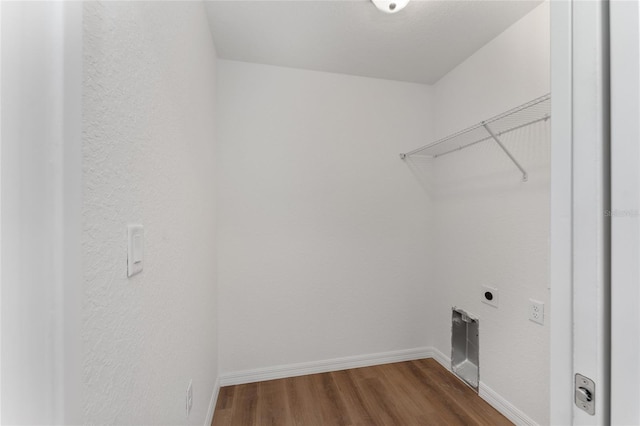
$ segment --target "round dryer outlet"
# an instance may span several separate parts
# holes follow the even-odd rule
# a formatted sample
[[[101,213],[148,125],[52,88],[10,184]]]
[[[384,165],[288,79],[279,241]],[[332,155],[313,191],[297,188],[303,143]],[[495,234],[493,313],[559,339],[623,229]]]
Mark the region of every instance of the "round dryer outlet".
[[[499,300],[499,293],[498,289],[483,285],[481,289],[481,301],[487,304],[497,308]]]

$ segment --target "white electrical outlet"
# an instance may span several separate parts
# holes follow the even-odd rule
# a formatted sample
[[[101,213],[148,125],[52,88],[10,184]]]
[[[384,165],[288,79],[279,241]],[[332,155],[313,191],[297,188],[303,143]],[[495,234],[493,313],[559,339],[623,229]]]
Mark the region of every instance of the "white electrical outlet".
[[[542,325],[544,324],[544,303],[533,299],[529,299],[530,304],[529,305],[529,319],[532,321]]]
[[[193,399],[192,380],[190,380],[187,390],[186,395],[186,416],[188,417],[190,413],[192,407]]]

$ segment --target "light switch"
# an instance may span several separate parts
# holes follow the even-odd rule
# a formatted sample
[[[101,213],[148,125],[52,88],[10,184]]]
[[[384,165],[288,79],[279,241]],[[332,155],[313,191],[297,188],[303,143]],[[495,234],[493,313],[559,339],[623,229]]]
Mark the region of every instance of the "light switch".
[[[127,265],[128,267],[127,276],[130,277],[142,271],[143,267],[144,241],[144,231],[142,225],[128,225],[128,258]]]
[[[133,245],[133,257],[134,263],[138,263],[142,261],[142,254],[143,248],[142,235],[138,234],[134,234],[133,237],[134,244]]]

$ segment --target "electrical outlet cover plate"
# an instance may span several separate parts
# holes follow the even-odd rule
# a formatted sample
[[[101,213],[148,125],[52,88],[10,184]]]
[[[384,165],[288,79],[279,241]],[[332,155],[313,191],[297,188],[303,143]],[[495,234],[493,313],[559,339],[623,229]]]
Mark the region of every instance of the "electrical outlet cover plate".
[[[544,323],[544,303],[533,299],[529,299],[529,319],[534,322],[543,325]]]
[[[481,289],[481,301],[491,306],[498,308],[499,296],[499,292],[497,288],[493,288],[485,285],[483,285]]]

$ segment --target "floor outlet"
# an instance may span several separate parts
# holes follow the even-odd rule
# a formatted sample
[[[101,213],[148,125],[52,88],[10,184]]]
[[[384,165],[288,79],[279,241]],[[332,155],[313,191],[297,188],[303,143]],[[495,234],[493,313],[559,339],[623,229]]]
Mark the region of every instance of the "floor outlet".
[[[188,417],[190,413],[192,406],[193,399],[192,380],[190,380],[187,390],[186,395],[186,416]]]
[[[533,299],[529,299],[530,304],[529,311],[529,319],[534,322],[543,325],[544,323],[544,303]]]

